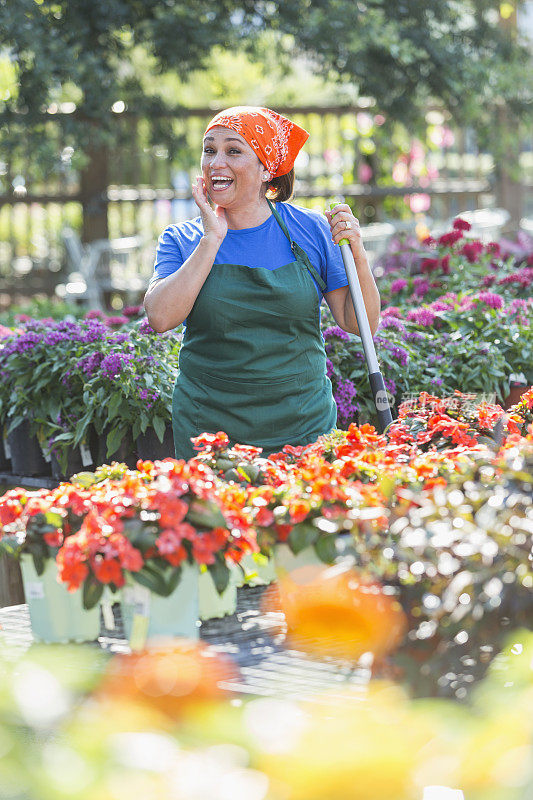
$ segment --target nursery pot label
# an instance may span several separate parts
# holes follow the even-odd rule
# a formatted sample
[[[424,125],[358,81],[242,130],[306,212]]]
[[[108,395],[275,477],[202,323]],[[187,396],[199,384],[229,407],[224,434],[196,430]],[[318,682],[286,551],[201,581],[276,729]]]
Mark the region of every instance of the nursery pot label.
[[[6,459],[11,460],[11,451],[6,433],[4,428],[3,433],[3,442],[5,455]]]
[[[44,598],[44,587],[43,582],[39,581],[29,582],[25,585],[25,591],[28,600],[36,600]]]
[[[148,633],[150,609],[151,592],[146,588],[140,585],[129,586],[124,589],[124,601],[133,606],[133,615],[132,626],[129,643],[132,651],[142,650],[145,645]]]
[[[93,465],[93,460],[90,449],[84,441],[80,445],[80,453],[82,464],[85,467]]]

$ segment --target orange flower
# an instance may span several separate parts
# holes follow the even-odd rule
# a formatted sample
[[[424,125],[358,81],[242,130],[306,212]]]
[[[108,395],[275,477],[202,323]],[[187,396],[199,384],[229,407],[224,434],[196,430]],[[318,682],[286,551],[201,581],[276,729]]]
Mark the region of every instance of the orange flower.
[[[287,624],[287,635],[295,645],[310,652],[356,660],[365,652],[372,652],[377,659],[399,646],[406,630],[406,619],[399,603],[392,597],[384,592],[381,586],[367,580],[356,572],[338,565],[330,568],[318,567],[303,567],[295,570],[281,580],[279,586],[281,601]]]
[[[172,718],[178,716],[190,706],[211,701],[227,694],[219,685],[221,681],[230,681],[236,678],[235,669],[229,659],[214,653],[212,649],[204,644],[183,639],[178,642],[172,640],[135,654],[117,656],[111,661],[98,691],[99,696],[125,699],[155,707],[160,711]]]
[[[310,506],[308,502],[300,499],[296,499],[290,503],[289,508],[289,514],[291,522],[294,524],[301,522],[308,516],[310,510]]]

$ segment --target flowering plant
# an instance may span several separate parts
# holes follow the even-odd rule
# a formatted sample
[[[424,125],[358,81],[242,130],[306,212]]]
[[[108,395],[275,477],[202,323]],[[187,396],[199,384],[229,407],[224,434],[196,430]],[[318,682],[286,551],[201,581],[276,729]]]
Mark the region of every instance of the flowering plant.
[[[160,336],[152,331],[145,321],[125,324],[117,331],[101,320],[93,318],[81,321],[30,320],[24,323],[21,332],[2,341],[0,352],[0,414],[11,430],[26,418],[31,408],[32,433],[37,433],[48,450],[55,452],[64,468],[68,449],[84,440],[91,425],[100,433],[107,432],[107,456],[115,452],[124,437],[135,438],[152,426],[161,442],[171,418],[171,400],[180,343],[180,335]]]
[[[222,592],[228,585],[231,564],[240,562],[244,554],[258,549],[247,519],[243,514],[237,516],[229,506],[226,510],[215,492],[212,473],[207,465],[170,461],[162,462],[138,462],[138,472],[118,470],[113,477],[81,472],[78,482],[61,484],[56,490],[32,492],[21,489],[12,490],[0,499],[0,522],[3,534],[2,547],[15,555],[30,554],[40,575],[48,558],[56,558],[59,579],[71,592],[83,587],[83,604],[88,609],[98,602],[106,585],[114,591],[124,585],[127,576],[160,595],[169,595],[179,583],[182,563],[194,563],[209,571],[218,591]]]

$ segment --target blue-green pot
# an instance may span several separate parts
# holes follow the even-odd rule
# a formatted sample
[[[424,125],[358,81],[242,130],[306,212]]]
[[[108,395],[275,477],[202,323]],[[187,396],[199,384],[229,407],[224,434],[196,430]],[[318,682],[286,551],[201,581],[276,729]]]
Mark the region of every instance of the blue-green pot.
[[[84,610],[82,603],[82,591],[67,592],[65,585],[57,582],[57,566],[54,559],[48,559],[43,574],[38,576],[32,559],[28,554],[21,557],[21,569],[26,600],[29,611],[33,636],[36,641],[51,643],[62,642],[84,642],[97,640],[100,629],[100,613],[99,604],[90,610]]]

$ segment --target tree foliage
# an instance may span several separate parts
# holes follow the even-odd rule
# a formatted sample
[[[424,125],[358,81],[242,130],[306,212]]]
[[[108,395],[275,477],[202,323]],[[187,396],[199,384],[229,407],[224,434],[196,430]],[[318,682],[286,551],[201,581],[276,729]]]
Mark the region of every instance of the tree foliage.
[[[146,78],[134,69],[134,54],[140,47],[149,55],[155,87],[160,74],[170,71],[185,79],[192,71],[207,67],[214,46],[231,51],[243,49],[256,58],[263,58],[265,33],[279,62],[289,64],[297,53],[306,56],[315,71],[333,82],[354,84],[359,94],[374,97],[380,110],[395,118],[415,122],[430,101],[442,102],[459,119],[478,119],[493,103],[501,103],[518,116],[531,106],[532,89],[528,50],[501,25],[496,0],[445,0],[429,3],[423,0],[215,0],[72,0],[0,0],[0,46],[4,55],[3,72],[11,72],[11,88],[0,93],[1,138],[9,145],[8,123],[23,120],[28,137],[42,140],[45,111],[60,109],[65,99],[77,107],[76,115],[61,115],[61,126],[66,136],[75,133],[78,144],[111,134],[113,127],[112,105],[120,99],[136,112],[157,114],[166,104],[157,91],[146,91]]]

